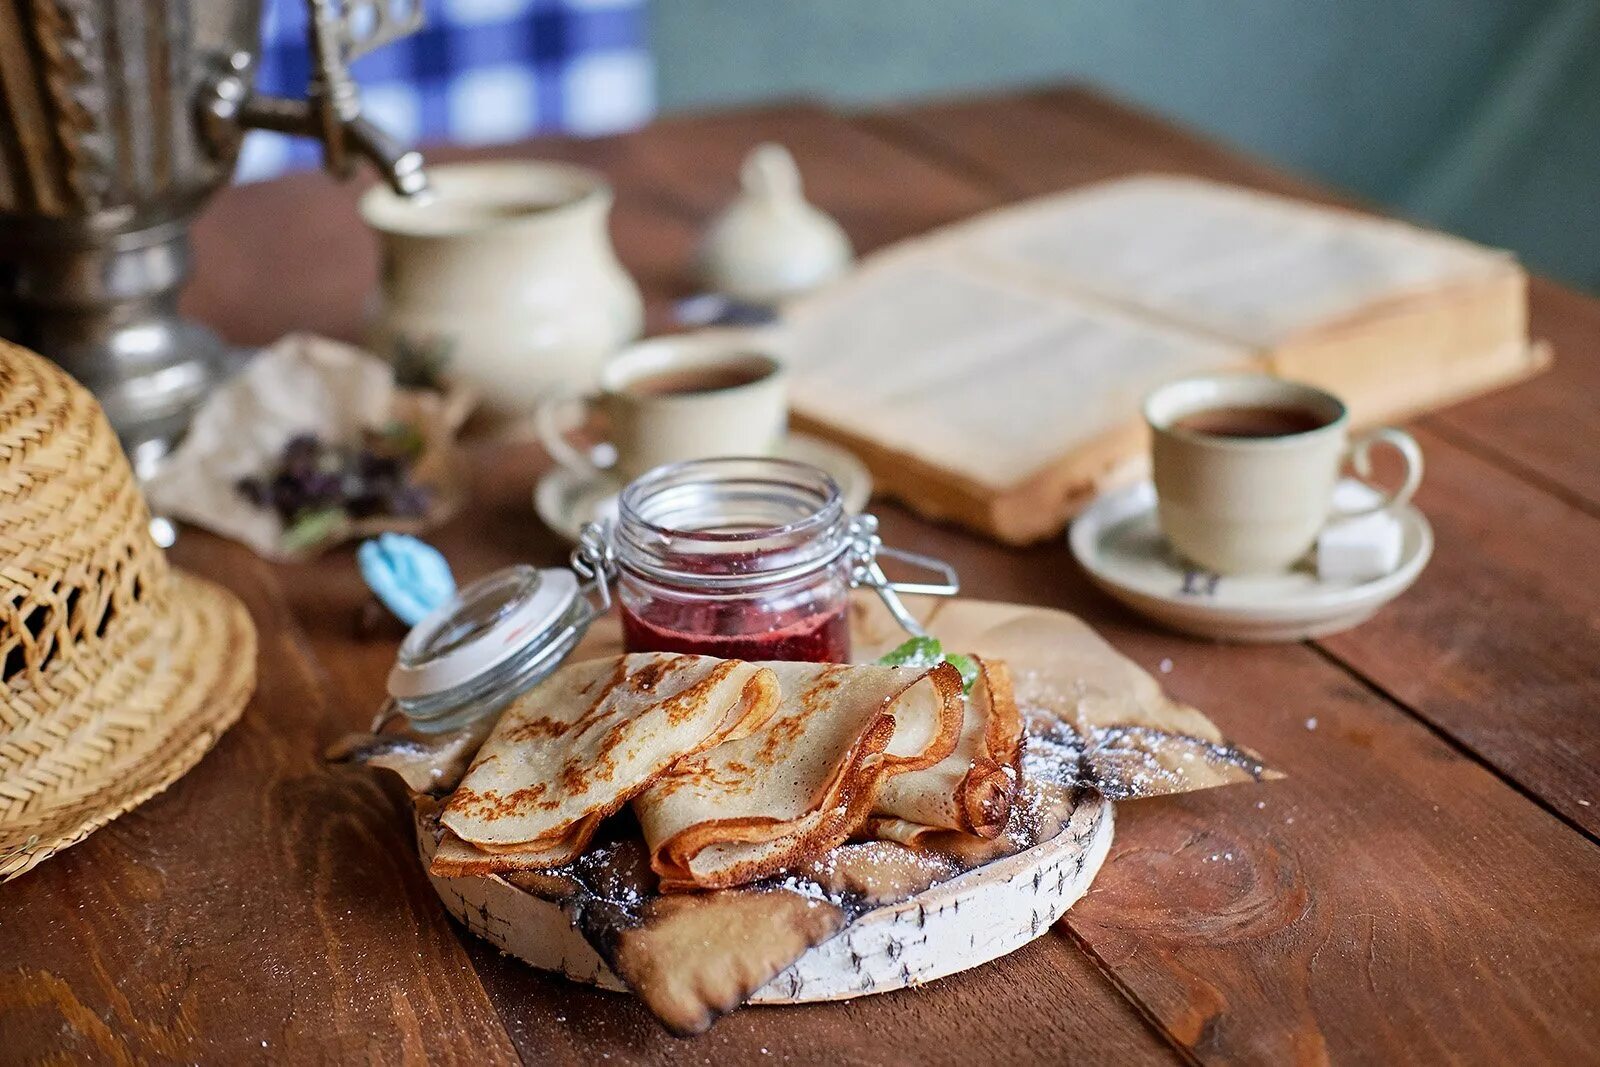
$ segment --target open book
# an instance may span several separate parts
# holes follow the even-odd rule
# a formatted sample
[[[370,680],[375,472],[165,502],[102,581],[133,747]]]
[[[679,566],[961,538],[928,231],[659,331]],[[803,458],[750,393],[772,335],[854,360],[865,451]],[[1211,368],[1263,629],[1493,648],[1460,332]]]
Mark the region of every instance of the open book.
[[[881,491],[932,517],[952,519],[1004,541],[1024,544],[1053,534],[1098,491],[1142,471],[1146,442],[1137,407],[1145,393],[1165,380],[1218,369],[1255,368],[1320,385],[1346,399],[1358,424],[1396,419],[1526,375],[1548,358],[1527,343],[1525,274],[1510,255],[1406,225],[1187,178],[1151,175],[1109,182],[1001,209],[894,246],[869,258],[855,274],[792,307],[784,319],[796,425],[853,447],[871,468]]]

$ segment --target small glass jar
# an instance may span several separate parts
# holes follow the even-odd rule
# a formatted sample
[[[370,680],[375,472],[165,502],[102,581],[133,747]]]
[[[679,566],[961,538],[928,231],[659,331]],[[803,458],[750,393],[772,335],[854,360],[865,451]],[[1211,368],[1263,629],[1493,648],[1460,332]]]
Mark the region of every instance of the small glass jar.
[[[676,651],[750,660],[850,661],[849,610],[851,588],[871,588],[907,634],[925,633],[898,594],[954,595],[960,590],[955,572],[942,561],[882,546],[874,516],[846,514],[839,489],[825,472],[803,464],[769,459],[712,459],[677,464],[650,471],[623,491],[616,531],[585,523],[568,568],[507,567],[470,584],[416,625],[402,643],[387,685],[389,697],[372,724],[374,734],[398,717],[422,734],[449,730],[493,714],[557,669],[593,622],[619,603],[628,651]],[[880,554],[940,575],[936,583],[891,582],[878,564]]]
[[[614,541],[617,583],[625,645],[629,651],[669,651],[751,660],[849,661],[850,655],[848,607],[855,561],[851,553],[854,528],[834,479],[815,467],[781,460],[740,458],[691,461],[658,468],[630,484],[621,495]]]

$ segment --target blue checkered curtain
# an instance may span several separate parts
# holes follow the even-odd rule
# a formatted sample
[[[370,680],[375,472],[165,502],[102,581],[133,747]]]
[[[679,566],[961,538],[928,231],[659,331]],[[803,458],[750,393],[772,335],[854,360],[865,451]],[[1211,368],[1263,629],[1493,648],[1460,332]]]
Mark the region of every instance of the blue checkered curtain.
[[[635,128],[654,113],[654,67],[646,44],[645,0],[424,0],[427,21],[419,32],[358,59],[353,65],[368,115],[400,138],[412,144],[503,142],[546,131],[595,135]],[[310,70],[307,36],[308,5],[302,0],[266,0],[257,88],[265,94],[303,97]],[[235,178],[245,182],[320,163],[319,147],[314,141],[258,131],[247,136]]]

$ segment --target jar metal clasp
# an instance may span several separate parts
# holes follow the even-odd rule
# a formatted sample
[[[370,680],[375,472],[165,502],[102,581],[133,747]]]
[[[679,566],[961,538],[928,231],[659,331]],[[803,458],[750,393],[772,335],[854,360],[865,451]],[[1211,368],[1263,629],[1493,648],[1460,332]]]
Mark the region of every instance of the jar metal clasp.
[[[934,557],[892,548],[884,544],[878,533],[878,519],[870,513],[862,513],[851,520],[849,529],[850,581],[853,588],[867,587],[875,591],[898,624],[912,636],[927,636],[927,631],[904,604],[899,594],[945,596],[956,596],[960,590],[959,576],[951,565]],[[895,582],[887,577],[878,561],[880,557],[893,559],[939,575],[942,582]]]
[[[590,609],[583,623],[584,628],[595,619],[609,611],[612,604],[611,585],[616,576],[617,566],[613,541],[606,526],[588,521],[581,526],[579,542],[570,557],[570,566],[580,579],[579,596]]]

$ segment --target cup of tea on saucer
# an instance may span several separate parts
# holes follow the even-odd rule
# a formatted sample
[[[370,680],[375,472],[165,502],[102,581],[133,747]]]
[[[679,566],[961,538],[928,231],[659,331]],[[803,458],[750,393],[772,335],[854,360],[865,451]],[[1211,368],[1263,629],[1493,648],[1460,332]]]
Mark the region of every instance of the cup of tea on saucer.
[[[727,329],[668,336],[635,343],[603,364],[595,393],[552,397],[536,410],[535,429],[557,466],[541,479],[535,490],[535,510],[553,531],[575,541],[583,522],[614,518],[616,493],[638,475],[663,464],[715,457],[772,457],[810,464],[827,472],[840,487],[848,510],[860,511],[871,492],[871,477],[859,460],[840,445],[787,430],[787,372],[764,338],[752,331]],[[601,424],[604,442],[583,448],[568,435],[591,420]]]
[[[577,472],[594,473],[603,469],[620,484],[662,464],[718,456],[770,456],[784,438],[787,422],[787,380],[782,364],[739,331],[709,331],[697,334],[661,337],[630,346],[608,360],[600,370],[598,391],[583,397],[554,397],[537,408],[535,425],[540,439],[554,459]],[[592,414],[599,414],[608,428],[609,440],[597,449],[581,450],[566,437],[571,429],[588,421]]]
[[[1258,374],[1217,374],[1174,381],[1155,390],[1145,401],[1144,414],[1152,435],[1152,465],[1160,529],[1175,550],[1192,563],[1220,575],[1258,574],[1288,569],[1302,559],[1328,524],[1403,509],[1417,489],[1423,473],[1422,451],[1408,432],[1387,427],[1351,434],[1348,409],[1338,397],[1312,386]],[[1399,489],[1381,491],[1375,501],[1352,510],[1335,505],[1335,487],[1347,463],[1364,479],[1371,476],[1370,454],[1380,445],[1394,449],[1403,461],[1404,473]]]

